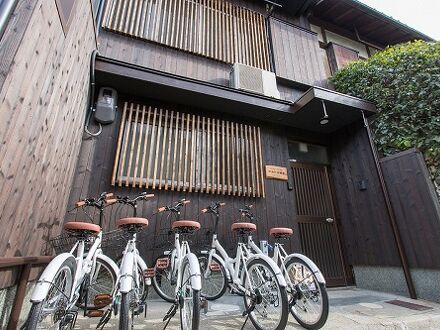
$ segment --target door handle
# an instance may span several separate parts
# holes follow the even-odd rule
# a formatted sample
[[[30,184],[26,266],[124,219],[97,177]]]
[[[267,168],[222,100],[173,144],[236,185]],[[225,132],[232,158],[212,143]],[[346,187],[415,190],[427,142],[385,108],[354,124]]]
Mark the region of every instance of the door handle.
[[[332,218],[326,218],[326,222],[331,223],[335,222],[334,221],[334,219]]]

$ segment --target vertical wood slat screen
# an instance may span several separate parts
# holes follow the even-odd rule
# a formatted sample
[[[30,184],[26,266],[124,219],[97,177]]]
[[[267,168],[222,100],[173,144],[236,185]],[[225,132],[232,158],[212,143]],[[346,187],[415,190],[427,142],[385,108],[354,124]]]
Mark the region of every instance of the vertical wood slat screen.
[[[123,110],[112,177],[112,185],[169,190],[211,193],[227,195],[255,197],[265,197],[263,174],[261,135],[259,127],[176,111],[150,105],[144,105],[125,102]]]
[[[293,169],[296,197],[297,211],[299,215],[321,217],[327,217],[332,215],[331,193],[328,188],[327,181],[327,174],[324,167],[316,167],[312,165],[306,165],[302,166],[297,164]]]
[[[108,30],[159,43],[229,63],[237,62],[267,70],[269,70],[269,62],[266,24],[264,16],[251,10],[234,5],[227,1],[217,0],[108,0],[102,26]]]

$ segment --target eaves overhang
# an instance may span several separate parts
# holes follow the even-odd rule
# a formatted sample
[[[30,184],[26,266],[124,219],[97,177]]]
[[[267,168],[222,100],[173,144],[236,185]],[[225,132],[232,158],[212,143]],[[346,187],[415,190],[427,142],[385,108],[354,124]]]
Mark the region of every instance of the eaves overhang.
[[[278,125],[295,127],[318,132],[329,133],[361,118],[359,110],[364,110],[368,116],[375,112],[374,105],[365,101],[318,87],[311,87],[295,102],[277,99],[254,93],[168,73],[124,62],[101,56],[97,56],[95,66],[95,77],[97,86],[107,86],[115,88],[118,92],[140,98],[153,99],[160,101],[169,102],[220,113],[273,123]],[[324,99],[329,109],[329,114],[334,119],[327,125],[319,125],[321,99]]]

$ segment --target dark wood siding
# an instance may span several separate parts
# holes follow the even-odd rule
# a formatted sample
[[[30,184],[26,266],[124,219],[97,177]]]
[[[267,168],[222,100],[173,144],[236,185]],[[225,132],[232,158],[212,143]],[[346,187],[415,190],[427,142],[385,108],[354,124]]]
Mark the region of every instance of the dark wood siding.
[[[99,50],[101,55],[123,61],[159,70],[170,73],[227,86],[229,85],[229,74],[231,67],[229,64],[224,63],[161,45],[131,38],[110,32],[102,31],[99,36],[100,43]]]
[[[350,265],[377,265],[400,266],[399,260],[384,200],[371,151],[369,147],[365,129],[359,119],[359,123],[335,132],[332,138],[331,157],[331,166],[337,198],[339,214],[345,245],[345,251]],[[364,179],[366,184],[366,190],[360,190],[360,183]]]
[[[276,19],[271,19],[271,31],[273,42],[273,47],[276,75],[284,78],[306,84],[322,86],[326,77],[325,69],[319,55],[319,42],[316,34],[310,31]]]
[[[27,7],[17,4],[18,15],[10,23],[21,22],[25,30],[20,26],[16,31],[7,29],[2,41],[2,45],[17,46],[10,39],[16,38],[19,33],[23,33],[22,40],[14,55],[14,59],[7,71],[0,92],[0,185],[1,189],[0,206],[0,225],[2,229],[0,236],[1,257],[43,255],[45,244],[44,239],[50,231],[59,232],[70,188],[81,143],[80,139],[87,105],[87,97],[90,55],[96,44],[94,33],[93,20],[88,2],[78,1],[73,14],[70,32],[65,36],[59,21],[55,1],[36,1],[35,8],[30,17],[28,12],[34,5]],[[29,22],[21,21],[20,15],[24,15]],[[4,285],[6,276],[2,276],[0,286]],[[6,54],[5,60],[12,55]]]
[[[440,269],[439,247],[440,237],[440,206],[427,170],[422,154],[416,150],[412,149],[383,159],[381,161],[381,166],[383,170],[386,183],[388,189],[398,225],[399,230],[405,249],[410,267],[417,268],[433,268]]]
[[[258,219],[258,231],[255,238],[268,239],[268,229],[275,226],[282,226],[293,227],[296,233],[288,247],[289,250],[299,251],[299,239],[297,229],[293,191],[288,191],[286,181],[265,180],[266,198],[251,198],[211,195],[213,194],[148,190],[156,194],[154,199],[143,204],[139,215],[149,218],[157,207],[165,205],[184,197],[191,200],[182,214],[182,218],[195,218],[203,207],[208,206],[211,202],[221,200],[227,203],[221,218],[220,237],[227,242],[235,241],[229,227],[231,223],[239,218],[237,210],[247,203],[255,203],[255,213]],[[69,200],[68,206],[73,205],[78,199],[97,195],[103,191],[111,191],[118,195],[137,194],[143,190],[138,188],[112,187],[111,182],[112,168],[115,156],[120,117],[122,111],[118,111],[118,117],[115,123],[104,127],[103,132],[98,138],[84,138],[77,167],[76,174]],[[260,125],[262,134],[263,148],[263,164],[288,166],[288,154],[286,134],[284,128],[269,126],[259,123],[253,123]],[[156,245],[164,238],[160,236],[170,225],[163,214],[151,218],[149,227],[141,236],[140,249],[151,265],[153,255],[157,256],[162,250],[151,251],[151,247]],[[131,210],[114,207],[107,210],[104,228],[106,230],[114,228],[116,219],[124,216],[131,215]],[[199,219],[203,228],[213,227],[213,220],[203,215]],[[84,214],[80,212],[76,214],[67,214],[66,219],[79,219],[84,218]],[[198,109],[185,109],[178,107],[182,111],[198,113]],[[223,118],[230,120],[246,121],[246,118]]]

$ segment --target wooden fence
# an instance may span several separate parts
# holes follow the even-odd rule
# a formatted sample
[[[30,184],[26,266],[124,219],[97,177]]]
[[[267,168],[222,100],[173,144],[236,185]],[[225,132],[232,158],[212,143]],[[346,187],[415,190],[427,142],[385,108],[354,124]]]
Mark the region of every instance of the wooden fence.
[[[382,159],[381,165],[391,200],[398,224],[399,229],[404,245],[410,267],[415,268],[423,268],[440,269],[440,250],[439,246],[440,238],[440,206],[427,170],[422,154],[415,149],[413,149]]]
[[[105,29],[134,37],[156,42],[228,63],[238,62],[263,69],[269,70],[269,61],[265,18],[260,14],[251,10],[231,4],[230,2],[217,0],[109,0],[107,4],[102,25]]]
[[[122,117],[112,177],[112,185],[145,187],[162,190],[190,191],[253,197],[264,197],[264,187],[261,140],[259,127],[202,116],[174,111],[149,105],[143,105],[125,102]]]

